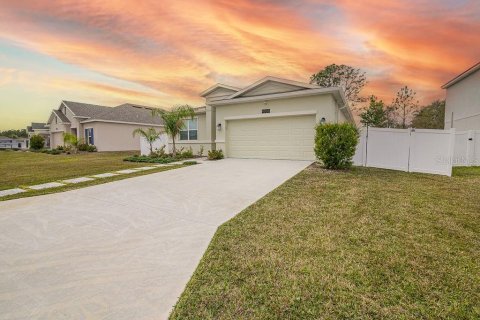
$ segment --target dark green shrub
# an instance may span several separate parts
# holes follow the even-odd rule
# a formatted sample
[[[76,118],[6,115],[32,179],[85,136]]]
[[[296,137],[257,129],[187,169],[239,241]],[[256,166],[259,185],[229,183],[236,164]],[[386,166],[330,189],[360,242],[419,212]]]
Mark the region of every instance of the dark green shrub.
[[[315,146],[314,150],[317,158],[322,161],[325,167],[329,169],[345,169],[351,167],[353,158],[359,138],[359,132],[355,125],[348,123],[344,123],[340,124],[321,124],[316,127]]]
[[[224,157],[223,151],[220,149],[218,150],[212,150],[208,151],[208,159],[211,160],[216,160],[223,159]]]
[[[41,150],[43,147],[44,149],[45,141],[45,140],[43,136],[37,135],[33,135],[30,139],[30,149],[37,150]]]
[[[176,159],[170,157],[168,158],[158,158],[146,156],[141,156],[136,155],[122,159],[125,161],[133,162],[150,163],[160,163],[164,164],[169,163],[176,161]]]
[[[190,160],[192,161],[185,161],[184,160],[183,165],[196,165],[197,163],[197,161],[196,161]]]
[[[87,147],[86,151],[91,152],[97,152],[97,149],[95,145],[87,145]]]
[[[58,145],[56,149],[60,151],[64,151],[64,146],[60,145],[59,146]]]
[[[77,149],[78,147],[78,151],[88,151],[89,145],[85,143],[82,143],[78,144]]]

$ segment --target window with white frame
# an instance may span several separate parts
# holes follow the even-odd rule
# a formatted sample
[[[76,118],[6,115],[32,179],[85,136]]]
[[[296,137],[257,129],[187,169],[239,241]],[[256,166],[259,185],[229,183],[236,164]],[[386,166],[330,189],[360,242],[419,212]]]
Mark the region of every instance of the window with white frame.
[[[94,145],[94,133],[93,128],[86,128],[85,131],[85,142],[90,145]]]
[[[198,120],[199,119],[196,118],[192,119],[184,120],[184,127],[180,132],[180,140],[197,140],[198,136]]]

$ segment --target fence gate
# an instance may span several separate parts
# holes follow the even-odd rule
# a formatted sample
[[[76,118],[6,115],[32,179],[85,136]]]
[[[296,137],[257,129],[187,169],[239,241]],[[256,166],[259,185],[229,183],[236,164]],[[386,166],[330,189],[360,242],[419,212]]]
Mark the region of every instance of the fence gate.
[[[406,129],[376,128],[364,128],[361,133],[360,141],[353,161],[356,165],[397,170],[409,172],[419,172],[446,175],[451,177],[452,167],[452,163],[455,141],[455,130]]]

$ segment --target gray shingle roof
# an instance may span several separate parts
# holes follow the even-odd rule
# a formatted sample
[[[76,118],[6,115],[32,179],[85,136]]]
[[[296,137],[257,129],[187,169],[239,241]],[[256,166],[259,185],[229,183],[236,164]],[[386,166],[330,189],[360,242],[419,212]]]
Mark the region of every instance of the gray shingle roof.
[[[58,110],[53,110],[53,111],[57,117],[59,117],[62,122],[66,123],[70,123],[70,121],[63,113]]]
[[[30,126],[27,126],[27,131],[32,132],[36,129],[36,130],[47,129],[49,129],[46,127],[46,123],[38,123],[32,122]]]
[[[90,118],[94,117],[111,109],[110,107],[98,105],[83,103],[68,101],[63,100],[63,103],[76,115],[74,116]]]
[[[94,119],[112,121],[129,122],[151,124],[161,125],[163,124],[162,120],[158,117],[152,117],[152,109],[154,108],[126,103],[110,109],[91,118]]]

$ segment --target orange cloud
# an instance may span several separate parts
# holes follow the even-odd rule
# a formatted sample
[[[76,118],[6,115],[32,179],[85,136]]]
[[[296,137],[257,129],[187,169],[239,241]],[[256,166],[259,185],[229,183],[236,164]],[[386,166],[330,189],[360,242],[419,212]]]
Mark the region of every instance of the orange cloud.
[[[388,102],[402,85],[408,85],[416,90],[422,103],[444,95],[440,85],[480,59],[480,33],[472,31],[480,29],[480,1],[420,0],[416,1],[342,0],[334,2],[322,0],[307,0],[303,2],[238,0],[234,2],[223,0],[177,1],[171,0],[130,2],[97,0],[81,1],[0,1],[0,39],[110,77],[149,87],[148,93],[106,83],[93,83],[89,80],[75,79],[78,91],[100,93],[120,99],[129,98],[168,105],[181,102],[201,104],[202,100],[197,94],[215,82],[225,82],[241,86],[266,75],[274,75],[306,81],[312,73],[330,63],[349,64],[366,70],[369,83],[363,94],[376,94]]]

